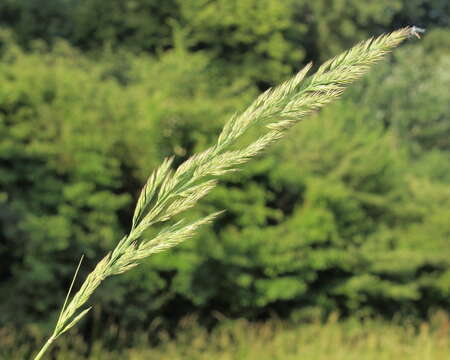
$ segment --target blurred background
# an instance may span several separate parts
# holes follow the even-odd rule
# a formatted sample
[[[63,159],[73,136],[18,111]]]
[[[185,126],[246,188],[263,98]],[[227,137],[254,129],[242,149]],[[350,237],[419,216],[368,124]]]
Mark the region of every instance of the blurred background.
[[[213,143],[227,118],[244,108],[262,91],[294,74],[308,61],[319,63],[364,39],[411,24],[428,29],[422,40],[412,39],[350,89],[344,98],[296,126],[289,136],[238,173],[230,175],[194,211],[198,216],[219,208],[228,210],[215,224],[181,246],[152,257],[132,271],[105,281],[92,298],[93,311],[85,322],[53,348],[59,359],[145,359],[152,358],[294,359],[301,354],[308,359],[338,359],[352,359],[361,345],[360,360],[372,351],[403,355],[415,347],[443,353],[418,359],[449,359],[450,351],[448,310],[450,303],[450,4],[448,0],[108,0],[1,0],[0,5],[0,349],[4,359],[26,359],[52,328],[81,254],[85,255],[78,284],[129,229],[135,201],[149,173],[167,156],[175,154],[177,164]]]

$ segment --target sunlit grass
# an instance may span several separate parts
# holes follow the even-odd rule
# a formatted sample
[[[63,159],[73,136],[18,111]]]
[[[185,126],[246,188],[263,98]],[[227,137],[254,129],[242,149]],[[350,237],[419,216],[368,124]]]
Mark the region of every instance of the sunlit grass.
[[[187,329],[174,341],[168,341],[154,349],[133,349],[125,353],[124,358],[132,360],[149,359],[218,359],[222,360],[235,359],[260,360],[268,359],[300,359],[317,360],[334,359],[338,360],[369,359],[436,360],[450,359],[450,340],[448,319],[444,317],[434,325],[424,324],[417,329],[411,325],[391,325],[375,321],[361,323],[357,321],[338,322],[332,319],[325,324],[312,324],[296,327],[273,321],[262,325],[252,325],[242,320],[230,326],[224,326],[209,335],[203,330],[197,328]],[[100,356],[92,359],[107,359]]]
[[[146,334],[142,334],[142,340],[135,346],[127,349],[121,346],[121,351],[107,350],[100,341],[94,342],[87,357],[88,347],[78,336],[66,338],[55,350],[55,360],[73,360],[77,359],[100,360],[133,360],[156,359],[163,360],[208,359],[229,360],[233,359],[246,360],[300,359],[317,360],[382,360],[386,359],[411,360],[450,360],[450,321],[446,314],[440,313],[429,322],[417,326],[405,323],[389,323],[378,320],[352,320],[338,321],[336,317],[332,317],[324,324],[318,322],[297,326],[276,320],[255,324],[243,320],[222,322],[220,326],[210,332],[198,325],[195,319],[186,319],[180,327],[175,339],[163,334],[159,336],[159,345],[153,346],[149,345]],[[9,354],[3,353],[2,359],[17,360],[27,358],[27,348],[14,345],[14,339],[9,332],[0,332],[0,348],[12,350]]]

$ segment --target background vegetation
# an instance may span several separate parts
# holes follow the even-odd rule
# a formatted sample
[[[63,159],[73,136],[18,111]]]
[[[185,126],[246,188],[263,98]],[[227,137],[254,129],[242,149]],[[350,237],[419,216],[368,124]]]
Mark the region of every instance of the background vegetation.
[[[83,328],[84,340],[98,339],[101,326],[121,329],[108,340],[133,337],[154,321],[153,331],[164,329],[170,332],[182,317],[195,313],[199,322],[210,329],[221,317],[263,320],[275,315],[295,321],[321,318],[336,311],[343,315],[426,318],[430,311],[450,306],[450,75],[450,12],[448,0],[404,0],[363,2],[354,0],[282,0],[172,0],[163,2],[152,0],[50,0],[45,2],[4,0],[0,4],[0,259],[0,327],[14,328],[24,337],[47,330],[53,322],[81,253],[86,255],[80,278],[119,240],[130,224],[133,204],[148,174],[166,155],[175,154],[177,163],[213,142],[226,118],[245,107],[257,93],[285,78],[309,60],[320,62],[366,37],[409,24],[422,25],[430,30],[422,42],[411,41],[357,85],[338,103],[296,127],[284,141],[240,173],[231,175],[194,211],[204,214],[218,208],[228,211],[214,226],[180,247],[154,257],[131,272],[105,283],[94,297],[95,311]]]
[[[136,337],[132,347],[119,350],[107,349],[102,342],[97,340],[92,343],[88,356],[84,357],[87,352],[88,346],[81,336],[62,337],[58,342],[59,350],[55,359],[62,360],[77,360],[81,358],[91,360],[142,360],[147,359],[176,360],[187,359],[252,360],[295,359],[328,360],[389,360],[396,357],[407,360],[447,360],[450,354],[450,343],[448,335],[449,323],[448,317],[443,313],[437,313],[429,321],[418,326],[409,322],[401,325],[378,320],[363,320],[349,319],[337,321],[338,317],[333,315],[325,322],[316,321],[306,324],[287,324],[278,320],[272,320],[265,324],[250,322],[243,319],[232,321],[223,321],[210,332],[199,326],[197,320],[191,317],[186,318],[181,322],[175,338],[164,332],[159,332],[157,338],[158,344],[150,347],[145,336]],[[17,345],[14,333],[3,331],[2,336],[3,353],[8,360],[23,360],[29,349],[29,344]],[[14,345],[10,352],[4,348]]]

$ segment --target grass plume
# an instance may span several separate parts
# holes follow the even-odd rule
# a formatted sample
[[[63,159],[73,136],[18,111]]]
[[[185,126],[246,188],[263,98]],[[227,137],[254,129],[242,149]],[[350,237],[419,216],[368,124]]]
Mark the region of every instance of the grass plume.
[[[381,59],[390,51],[410,35],[411,29],[405,28],[361,43],[323,64],[314,75],[307,77],[311,64],[306,65],[296,76],[280,85],[261,94],[243,113],[233,116],[224,126],[218,138],[217,143],[204,151],[192,156],[176,169],[172,169],[173,158],[168,158],[151,174],[143,188],[137,202],[130,231],[96,266],[70,300],[65,302],[53,333],[34,360],[40,359],[53,342],[61,335],[79,322],[90,311],[85,306],[93,292],[107,277],[123,273],[136,266],[144,259],[152,254],[166,250],[193,236],[200,227],[213,221],[220,213],[215,213],[188,224],[183,220],[165,228],[153,238],[149,239],[144,236],[144,232],[152,225],[170,220],[176,215],[192,207],[215,187],[217,177],[236,170],[285,135],[288,129],[310,114],[339,97],[347,86],[367,72],[370,66]],[[266,129],[264,134],[252,143],[236,150],[232,148],[247,130],[257,125]]]

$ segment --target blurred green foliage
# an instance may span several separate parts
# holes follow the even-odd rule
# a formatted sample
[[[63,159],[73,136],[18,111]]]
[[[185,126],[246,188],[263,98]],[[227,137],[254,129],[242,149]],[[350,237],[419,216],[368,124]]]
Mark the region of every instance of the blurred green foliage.
[[[297,68],[299,63],[309,60],[323,61],[371,34],[375,34],[406,25],[420,25],[428,28],[449,26],[450,12],[449,2],[445,0],[384,0],[364,2],[357,0],[320,0],[316,1],[300,0],[146,0],[49,0],[42,2],[31,0],[3,0],[0,5],[0,22],[14,29],[20,44],[27,46],[36,38],[42,39],[51,44],[58,38],[65,38],[72,44],[86,50],[97,51],[105,46],[116,48],[123,47],[135,52],[146,51],[156,53],[175,46],[173,33],[181,26],[188,35],[188,48],[193,51],[205,50],[214,62],[219,63],[221,68],[228,70],[227,77],[248,77],[260,85],[274,84]]]
[[[0,5],[0,22],[10,29],[0,31],[0,282],[0,324],[49,323],[60,306],[79,257],[85,253],[82,278],[129,228],[134,201],[148,174],[166,156],[175,154],[177,163],[212,143],[227,116],[246,107],[261,88],[285,78],[307,60],[323,60],[361,39],[408,21],[431,21],[425,25],[448,26],[448,3],[444,1],[317,1],[234,0],[200,1],[142,1],[55,0],[43,2],[4,0]],[[192,310],[208,320],[215,311],[234,317],[262,318],[274,313],[300,319],[336,311],[346,314],[425,315],[431,308],[450,306],[450,147],[449,94],[450,31],[444,27],[432,30],[423,41],[407,45],[350,90],[343,100],[300,124],[287,139],[237,174],[230,175],[194,212],[203,213],[226,208],[226,214],[209,230],[181,246],[156,256],[129,273],[106,282],[97,293],[90,329],[94,336],[101,322],[137,329],[158,315],[162,322],[176,320]]]

